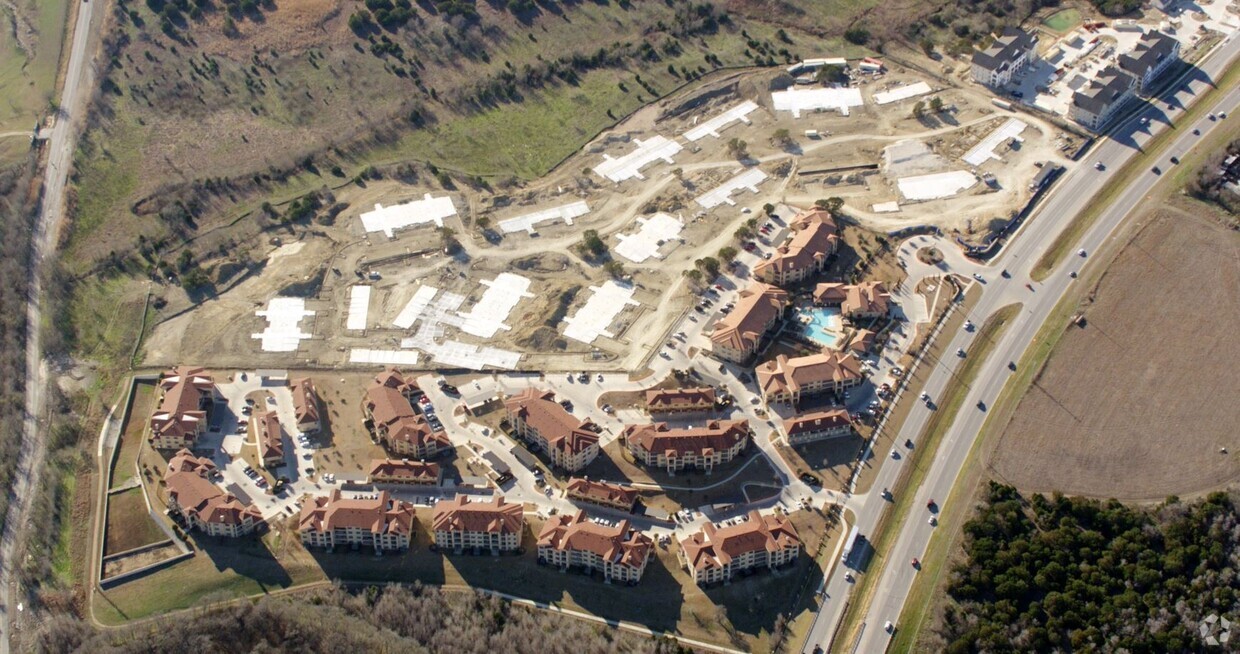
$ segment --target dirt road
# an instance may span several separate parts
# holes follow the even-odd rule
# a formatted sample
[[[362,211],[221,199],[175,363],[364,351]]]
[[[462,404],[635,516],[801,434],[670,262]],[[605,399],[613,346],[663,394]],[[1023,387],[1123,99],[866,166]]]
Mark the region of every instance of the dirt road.
[[[46,452],[46,442],[39,430],[45,402],[43,390],[47,382],[47,370],[42,357],[40,337],[41,319],[42,280],[51,261],[64,218],[65,191],[86,101],[94,84],[94,65],[89,61],[95,47],[90,26],[99,2],[79,5],[63,90],[60,95],[61,119],[56,121],[49,139],[40,213],[33,232],[29,295],[27,305],[26,378],[26,416],[14,482],[9,491],[12,498],[0,543],[0,646],[0,654],[9,654],[15,607],[21,606],[20,594],[15,591],[13,557],[23,537],[22,528],[28,521],[32,491],[38,487],[38,477]]]

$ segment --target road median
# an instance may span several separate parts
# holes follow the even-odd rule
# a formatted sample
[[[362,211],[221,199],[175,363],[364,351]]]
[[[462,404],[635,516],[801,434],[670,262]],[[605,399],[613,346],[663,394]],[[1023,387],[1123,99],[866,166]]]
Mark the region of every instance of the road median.
[[[1139,154],[1129,159],[1112,180],[1092,200],[1086,210],[1080,213],[1058,234],[1030,272],[1030,278],[1039,282],[1045,280],[1095,222],[1105,209],[1113,204],[1118,194],[1127,188],[1156,161],[1160,160],[1171,142],[1178,134],[1178,128],[1174,126],[1154,138]],[[1216,84],[1198,98],[1175,123],[1180,124],[1191,124],[1206,114],[1218,94],[1225,93],[1240,81],[1240,67],[1231,67]],[[1176,169],[1168,168],[1167,173],[1178,176]]]
[[[971,354],[944,393],[941,402],[917,440],[914,458],[901,474],[891,491],[895,500],[893,506],[883,513],[871,539],[874,556],[871,562],[872,566],[860,579],[838,631],[839,637],[834,642],[833,651],[850,651],[841,647],[845,643],[851,643],[857,638],[860,622],[868,608],[874,592],[887,562],[876,553],[890,550],[899,532],[888,527],[901,525],[911,508],[913,494],[904,491],[919,487],[927,474],[943,437],[952,424],[982,365],[1007,326],[1021,309],[1022,305],[1014,304],[1003,307],[990,316],[981,327]]]

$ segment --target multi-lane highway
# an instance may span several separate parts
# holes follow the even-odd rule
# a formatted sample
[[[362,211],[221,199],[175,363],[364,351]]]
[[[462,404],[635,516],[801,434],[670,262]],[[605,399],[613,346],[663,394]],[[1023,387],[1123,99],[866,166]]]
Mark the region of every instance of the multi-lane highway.
[[[1230,38],[1193,74],[1170,95],[1155,102],[1119,126],[1061,180],[1050,197],[994,262],[983,286],[983,294],[970,316],[977,325],[1002,306],[1021,302],[1023,309],[1008,327],[981,368],[933,461],[918,461],[930,467],[923,486],[906,490],[916,494],[905,524],[888,526],[901,529],[890,551],[873,553],[868,572],[881,574],[864,618],[864,629],[857,641],[831,643],[853,586],[845,577],[843,566],[838,566],[826,583],[822,606],[804,648],[807,653],[819,647],[846,652],[882,652],[891,636],[884,627],[888,621],[898,630],[899,615],[917,572],[910,562],[921,555],[935,527],[928,522],[927,500],[946,500],[987,415],[977,404],[992,405],[1011,373],[1008,363],[1018,361],[1055,306],[1075,281],[1069,274],[1088,260],[1071,254],[1044,282],[1033,282],[1029,276],[1032,267],[1071,220],[1091,205],[1093,197],[1111,182],[1117,171],[1160,132],[1176,128],[1172,143],[1157,165],[1163,173],[1174,166],[1168,158],[1181,156],[1221,123],[1204,117],[1192,125],[1178,125],[1175,119],[1225,71],[1240,50],[1240,39]],[[1160,176],[1149,168],[1117,196],[1073,249],[1083,248],[1087,255],[1106,243],[1121,223],[1139,204]],[[871,535],[890,503],[877,493],[867,495],[853,519],[862,534]],[[924,386],[932,401],[944,393],[960,361],[926,362],[934,366]],[[894,443],[920,437],[933,411],[924,403],[910,413]],[[909,458],[891,459],[887,451],[878,454],[887,457],[874,483],[874,488],[893,487]],[[950,340],[944,352],[971,349],[976,331],[942,335]],[[1210,110],[1232,112],[1240,101],[1240,90],[1230,89]],[[1095,161],[1104,163],[1103,171],[1095,168]]]

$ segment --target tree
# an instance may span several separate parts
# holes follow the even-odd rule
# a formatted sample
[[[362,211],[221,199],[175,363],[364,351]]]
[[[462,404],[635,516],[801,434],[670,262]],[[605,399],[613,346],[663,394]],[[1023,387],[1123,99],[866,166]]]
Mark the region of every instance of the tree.
[[[912,114],[914,118],[920,119],[924,117],[925,111],[925,102],[918,100],[914,105],[912,109]]]
[[[832,64],[822,66],[818,71],[815,77],[816,81],[821,84],[839,83],[845,76],[845,67],[838,65]]]
[[[719,250],[717,255],[720,260],[726,263],[734,260],[738,253],[736,248],[729,246],[724,246]]]
[[[942,111],[944,107],[943,102],[941,98],[936,96],[930,100],[929,104],[930,108],[934,113],[938,113]]]
[[[933,56],[935,46],[933,41],[929,38],[922,38],[919,44],[923,52],[927,56]]]
[[[832,213],[836,213],[843,207],[844,203],[843,199],[837,196],[833,196],[831,197],[819,199],[815,201],[815,207],[825,210]]]
[[[614,278],[622,278],[625,274],[625,270],[623,264],[616,260],[610,260],[603,265],[604,269],[608,274]]]
[[[703,271],[707,278],[712,279],[716,277],[720,270],[720,263],[716,258],[708,256],[695,261],[695,266]]]
[[[860,27],[853,27],[846,31],[844,35],[845,39],[850,42],[857,45],[865,45],[869,40],[871,35],[869,31]]]
[[[596,230],[590,230],[583,231],[583,238],[580,247],[583,252],[596,257],[605,253],[607,249],[605,243],[598,234]]]
[[[694,283],[701,283],[703,275],[701,271],[695,268],[684,271],[684,276]]]
[[[489,228],[491,223],[489,216],[483,215],[479,215],[475,220],[475,225],[481,230],[485,230]]]
[[[743,160],[748,158],[747,143],[743,140],[735,137],[730,139],[727,145],[728,151],[730,155],[738,160]]]
[[[790,147],[795,144],[788,129],[784,128],[781,128],[772,133],[772,142],[779,147]]]
[[[455,232],[452,228],[444,226],[438,229],[442,246],[446,253],[454,253],[459,247],[459,243],[456,238]]]
[[[765,203],[763,208],[764,213],[768,216],[773,216],[776,208],[772,203]]]

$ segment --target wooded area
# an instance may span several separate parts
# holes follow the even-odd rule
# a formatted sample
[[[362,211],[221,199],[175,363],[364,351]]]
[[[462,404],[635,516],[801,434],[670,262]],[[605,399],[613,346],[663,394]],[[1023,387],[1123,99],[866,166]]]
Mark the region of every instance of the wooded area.
[[[677,654],[691,651],[670,640],[628,633],[598,624],[516,606],[495,598],[466,592],[448,592],[415,584],[409,587],[368,588],[353,594],[337,586],[292,598],[265,597],[256,603],[243,602],[204,608],[116,630],[97,631],[83,621],[65,614],[47,619],[26,649],[52,653],[103,651],[122,653],[239,652],[295,651],[308,653],[375,652],[431,652],[446,654],[488,654],[495,651],[522,654]]]
[[[950,600],[938,629],[946,652],[1069,651],[1186,652],[1205,648],[1199,629],[1210,615],[1236,620],[1240,528],[1233,496],[1217,492],[1198,502],[1184,503],[1174,496],[1150,511],[1131,508],[1116,502],[1041,495],[1022,497],[1015,488],[991,482],[985,501],[964,528],[967,559],[954,567],[948,586]]]

